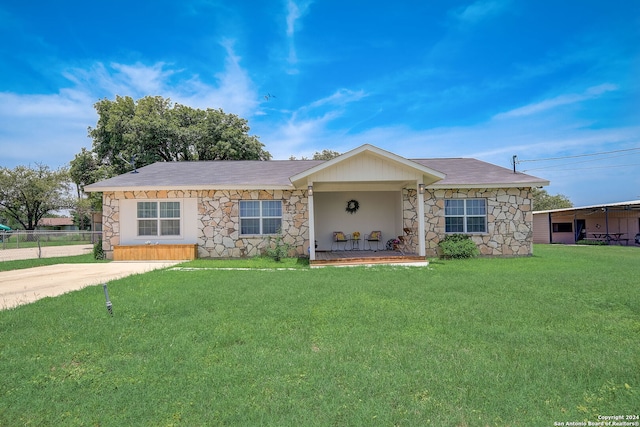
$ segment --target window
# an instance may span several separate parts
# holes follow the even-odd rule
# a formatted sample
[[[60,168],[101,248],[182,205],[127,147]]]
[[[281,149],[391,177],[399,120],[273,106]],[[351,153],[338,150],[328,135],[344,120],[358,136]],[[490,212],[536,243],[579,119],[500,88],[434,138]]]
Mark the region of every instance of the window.
[[[240,201],[240,232],[242,235],[276,234],[281,227],[282,219],[282,202],[269,200],[261,201],[255,201]]]
[[[568,223],[553,223],[553,232],[572,232],[573,230],[572,223],[570,222],[566,222]]]
[[[447,199],[445,202],[445,231],[448,233],[483,233],[487,231],[486,218],[486,203],[485,199]]]
[[[180,202],[166,202],[146,201],[137,203],[138,236],[180,236],[180,217],[181,215]]]

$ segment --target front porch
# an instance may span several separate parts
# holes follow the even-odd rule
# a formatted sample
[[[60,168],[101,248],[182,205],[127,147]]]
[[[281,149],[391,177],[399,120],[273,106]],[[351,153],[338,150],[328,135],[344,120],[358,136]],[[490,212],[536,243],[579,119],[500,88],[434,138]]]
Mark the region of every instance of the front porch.
[[[423,266],[428,264],[426,258],[414,253],[403,253],[399,251],[384,250],[376,251],[354,250],[347,250],[345,251],[315,251],[316,259],[310,261],[310,266],[335,266],[358,265],[383,264],[397,264],[418,263]]]
[[[334,250],[333,240],[336,232],[341,232],[351,243],[353,234],[362,235],[362,243],[366,242],[365,236],[373,232],[382,233],[378,243],[383,244],[402,235],[404,229],[411,229],[416,246],[411,249],[424,259],[426,255],[425,206],[424,196],[426,187],[444,179],[447,175],[421,164],[366,144],[361,147],[310,168],[289,178],[296,188],[307,188],[308,234],[309,242],[313,242],[309,250],[310,261],[327,262],[317,253]],[[352,254],[332,257],[331,263],[348,258],[361,260],[365,257]],[[378,252],[374,257],[370,253],[366,258],[382,259],[385,252]],[[386,257],[395,260],[406,255],[390,254]],[[365,249],[364,244],[358,249]]]

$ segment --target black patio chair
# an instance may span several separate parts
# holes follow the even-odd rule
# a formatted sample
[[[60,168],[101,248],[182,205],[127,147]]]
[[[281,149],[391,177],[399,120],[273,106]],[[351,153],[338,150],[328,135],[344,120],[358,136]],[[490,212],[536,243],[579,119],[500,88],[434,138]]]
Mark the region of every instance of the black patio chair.
[[[343,249],[341,250],[346,250],[346,246],[349,241],[350,241],[351,237],[349,234],[345,234],[344,232],[340,231],[334,231],[333,234],[333,239],[331,249],[333,251],[335,246],[336,250],[340,250],[340,246],[341,242],[343,245]]]
[[[365,234],[365,250],[367,250],[367,245],[369,248],[368,250],[373,250],[372,247],[372,243],[375,243],[376,247],[376,250],[380,250],[380,245],[382,242],[382,235],[381,231],[373,231],[369,234]]]

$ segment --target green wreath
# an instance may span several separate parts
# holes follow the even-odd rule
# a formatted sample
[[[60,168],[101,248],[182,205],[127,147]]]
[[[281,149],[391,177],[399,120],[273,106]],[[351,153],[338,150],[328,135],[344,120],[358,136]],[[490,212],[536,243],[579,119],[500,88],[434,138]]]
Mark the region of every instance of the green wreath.
[[[359,202],[356,200],[352,200],[354,199],[347,201],[346,212],[353,214],[359,209]]]

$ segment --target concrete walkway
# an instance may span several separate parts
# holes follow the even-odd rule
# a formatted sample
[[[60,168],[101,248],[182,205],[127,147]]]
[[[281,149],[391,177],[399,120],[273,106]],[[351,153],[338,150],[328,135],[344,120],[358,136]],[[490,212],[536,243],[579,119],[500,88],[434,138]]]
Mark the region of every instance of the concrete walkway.
[[[33,302],[40,298],[56,296],[71,291],[80,289],[88,286],[100,284],[130,275],[143,273],[153,270],[173,266],[179,263],[175,261],[156,261],[152,262],[121,262],[77,264],[62,264],[0,272],[0,309],[6,309]],[[72,256],[92,252],[92,245],[75,245],[71,246],[42,247],[42,257]],[[11,249],[0,250],[0,261],[4,261],[35,258],[39,257],[37,248]]]

